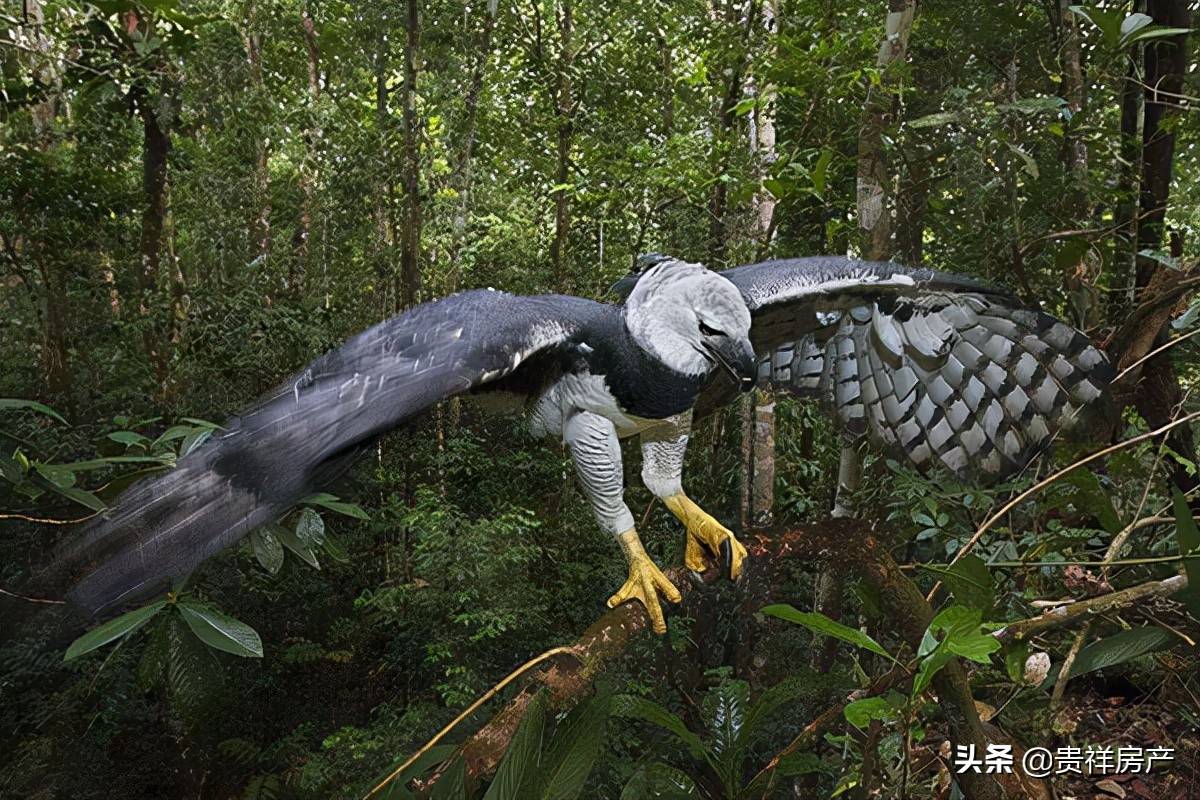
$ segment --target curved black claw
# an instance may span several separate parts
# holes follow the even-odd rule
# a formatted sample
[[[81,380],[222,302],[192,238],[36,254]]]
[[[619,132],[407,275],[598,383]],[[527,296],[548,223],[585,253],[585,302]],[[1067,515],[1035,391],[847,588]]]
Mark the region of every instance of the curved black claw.
[[[733,575],[733,552],[731,539],[727,537],[720,544],[720,555],[724,576],[730,581],[734,580]]]

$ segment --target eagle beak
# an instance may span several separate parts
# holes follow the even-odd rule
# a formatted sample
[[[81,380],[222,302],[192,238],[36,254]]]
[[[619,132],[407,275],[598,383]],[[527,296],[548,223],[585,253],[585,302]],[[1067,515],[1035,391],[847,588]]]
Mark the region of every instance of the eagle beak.
[[[748,340],[739,340],[735,346],[736,352],[733,360],[740,378],[740,389],[744,392],[751,391],[755,386],[758,369],[758,360],[752,346]]]
[[[743,392],[748,392],[754,388],[757,375],[757,358],[749,340],[724,339],[719,347],[705,343],[705,347],[719,366],[724,370]]]

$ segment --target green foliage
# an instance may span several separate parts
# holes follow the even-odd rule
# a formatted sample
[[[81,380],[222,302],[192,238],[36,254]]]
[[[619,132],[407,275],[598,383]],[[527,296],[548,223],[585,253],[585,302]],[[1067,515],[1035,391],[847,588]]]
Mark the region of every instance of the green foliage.
[[[849,643],[895,661],[896,659],[887,652],[883,647],[870,637],[860,631],[841,624],[818,612],[803,612],[785,604],[778,604],[764,607],[762,613],[801,625],[814,631]]]

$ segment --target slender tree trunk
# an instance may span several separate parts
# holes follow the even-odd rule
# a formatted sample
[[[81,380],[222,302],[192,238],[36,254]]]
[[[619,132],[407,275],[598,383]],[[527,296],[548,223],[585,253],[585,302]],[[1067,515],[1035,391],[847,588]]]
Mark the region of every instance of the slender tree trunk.
[[[61,405],[70,407],[73,382],[70,363],[67,327],[67,311],[69,306],[67,266],[39,236],[28,247],[40,275],[44,294],[43,331],[40,359],[48,396]],[[56,90],[30,107],[37,148],[46,153],[53,145],[59,98],[57,88],[61,82],[53,67],[39,59],[32,64],[36,80],[44,85],[56,86]],[[24,0],[23,16],[31,22],[31,38],[36,49],[45,52],[51,48],[51,41],[44,31],[44,10],[40,0]],[[39,208],[38,214],[46,213]]]
[[[576,53],[573,45],[574,29],[572,0],[563,0],[557,10],[557,21],[560,47],[555,74],[556,140],[556,162],[554,199],[555,207],[555,232],[551,247],[551,258],[554,280],[558,291],[569,291],[567,268],[570,225],[570,194],[567,187],[570,181],[570,169],[573,138],[575,103],[573,96],[572,72]]]
[[[143,191],[145,205],[142,216],[140,242],[141,269],[138,275],[139,288],[141,292],[140,312],[144,318],[143,344],[154,371],[159,391],[165,393],[167,387],[170,352],[169,340],[155,321],[156,294],[159,286],[163,245],[163,236],[167,206],[166,194],[167,188],[168,160],[171,147],[170,135],[158,112],[151,105],[150,99],[143,90],[136,99],[137,111],[143,123]]]
[[[401,242],[401,284],[397,293],[401,309],[416,305],[420,294],[421,274],[422,205],[420,191],[420,154],[419,145],[420,123],[416,108],[416,100],[420,39],[420,21],[421,5],[419,0],[408,0],[405,31],[403,108],[404,148],[403,182],[405,194],[405,211]]]
[[[308,105],[304,130],[302,136],[305,146],[305,155],[298,171],[301,196],[298,226],[293,238],[293,251],[289,271],[288,283],[294,295],[298,297],[302,294],[310,263],[310,241],[312,232],[317,179],[317,144],[321,138],[318,107],[321,93],[320,66],[320,54],[315,24],[306,2],[301,15],[301,29],[305,45],[307,73]]]
[[[709,266],[715,268],[725,263],[728,246],[728,183],[725,179],[729,172],[733,147],[733,134],[737,119],[735,108],[743,90],[745,73],[750,55],[750,45],[759,12],[757,0],[750,0],[745,9],[745,16],[740,21],[742,34],[733,47],[734,51],[723,93],[718,99],[714,110],[715,124],[713,139],[713,170],[715,179],[709,203],[709,243],[708,250]],[[727,26],[738,26],[736,14],[739,7],[731,3],[728,8]]]
[[[664,34],[660,32],[655,35],[658,46],[661,75],[661,81],[659,86],[661,131],[664,139],[669,139],[674,133],[675,97],[674,56],[670,43]]]
[[[269,146],[267,138],[264,134],[255,143],[254,190],[255,209],[249,226],[251,243],[254,249],[254,257],[262,263],[264,269],[270,253],[270,219],[271,215],[269,165]],[[255,29],[254,4],[249,2],[246,7],[243,22],[245,29],[243,41],[247,57],[255,107],[261,107],[266,100],[263,76],[262,53],[263,34]]]
[[[1176,141],[1172,119],[1178,115],[1176,96],[1182,92],[1183,79],[1190,65],[1189,36],[1185,34],[1151,42],[1145,49],[1145,82],[1147,86],[1144,105],[1140,222],[1137,233],[1137,251],[1158,250],[1164,246],[1165,217],[1168,206]],[[1135,396],[1136,407],[1152,427],[1159,427],[1170,421],[1182,402],[1183,394],[1169,352],[1149,360],[1143,371],[1141,389]],[[1156,23],[1172,27],[1189,28],[1192,22],[1187,0],[1148,0],[1147,11]],[[1172,450],[1193,463],[1197,461],[1195,442],[1190,428],[1182,426],[1169,433],[1167,444]],[[1144,295],[1159,271],[1166,269],[1158,261],[1138,255],[1136,281],[1140,295]],[[1185,493],[1200,485],[1200,476],[1189,475],[1183,464],[1172,459],[1171,480]]]
[[[925,226],[925,219],[932,179],[931,156],[918,152],[909,162],[903,173],[896,202],[897,206],[896,229],[894,236],[895,251],[894,255],[899,262],[915,268],[923,263],[923,241]]]
[[[1116,210],[1112,285],[1116,291],[1112,292],[1107,312],[1108,318],[1113,321],[1123,319],[1133,304],[1136,293],[1136,258],[1139,223],[1138,200],[1141,191],[1142,133],[1143,111],[1142,107],[1143,91],[1139,84],[1141,72],[1140,44],[1129,54],[1130,62],[1122,88],[1120,115],[1120,169]],[[1135,2],[1134,11],[1141,5]]]
[[[1071,0],[1058,0],[1060,58],[1063,69],[1063,92],[1073,121],[1082,113],[1086,103],[1086,82],[1082,64],[1082,48],[1079,16],[1070,11]],[[1067,213],[1066,227],[1085,228],[1091,215],[1087,146],[1080,132],[1073,123],[1065,133],[1061,157],[1070,182],[1062,209]],[[1090,250],[1084,249],[1073,263],[1064,265],[1063,279],[1076,325],[1088,331],[1100,324],[1102,311],[1100,290],[1096,286],[1100,269],[1093,261]]]
[[[896,100],[896,79],[894,71],[889,68],[905,59],[908,41],[916,8],[916,0],[888,0],[885,36],[879,50],[876,65],[882,74],[879,84],[870,86],[862,117],[858,146],[857,203],[859,226],[862,232],[862,253],[865,258],[875,260],[889,258],[894,248],[891,211],[888,202],[888,190],[892,177],[886,161],[884,142],[885,132],[892,123]]]
[[[450,264],[447,289],[452,292],[458,289],[461,249],[472,206],[474,156],[477,134],[478,111],[491,54],[493,36],[497,19],[497,4],[494,0],[489,3],[464,101],[464,116],[462,124],[462,142],[457,159],[452,185],[458,194],[458,205],[452,225],[452,239],[448,256]]]
[[[884,144],[884,133],[894,121],[896,79],[890,67],[905,60],[916,4],[915,0],[888,0],[885,35],[875,64],[881,73],[880,83],[870,87],[863,111],[858,143],[857,208],[862,239],[861,247],[864,259],[883,260],[891,257],[895,246],[887,187],[894,182],[887,162]],[[852,515],[852,496],[858,485],[861,466],[857,449],[843,445],[833,512],[835,518]],[[827,569],[817,576],[814,607],[834,620],[840,616],[844,586],[840,575]],[[813,668],[826,673],[832,665],[836,652],[836,642],[825,640],[813,653]]]
[[[391,142],[391,122],[389,104],[389,90],[387,84],[390,66],[390,43],[381,30],[376,41],[377,47],[374,60],[375,82],[375,117],[379,148],[379,164],[374,177],[375,181],[374,214],[376,231],[375,254],[375,268],[377,280],[376,295],[379,302],[379,316],[387,316],[394,312],[399,296],[395,300],[395,304],[389,303],[389,284],[398,283],[392,261],[395,249],[395,231],[393,215],[393,164]]]

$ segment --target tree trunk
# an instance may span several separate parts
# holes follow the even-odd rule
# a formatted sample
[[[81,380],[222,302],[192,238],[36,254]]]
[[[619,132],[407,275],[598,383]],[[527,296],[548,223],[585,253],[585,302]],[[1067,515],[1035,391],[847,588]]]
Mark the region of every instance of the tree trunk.
[[[421,282],[420,257],[422,229],[422,207],[420,193],[419,121],[416,110],[416,88],[420,43],[420,0],[408,0],[405,32],[403,113],[404,133],[404,151],[403,182],[405,194],[405,214],[401,242],[400,286],[397,293],[401,309],[415,305],[419,298]]]
[[[1175,128],[1171,120],[1179,114],[1175,97],[1182,92],[1183,78],[1189,68],[1190,58],[1188,35],[1184,34],[1151,42],[1145,49],[1145,85],[1141,187],[1137,251],[1157,250],[1163,247],[1165,217],[1168,204],[1175,149]],[[1149,360],[1143,371],[1141,389],[1135,396],[1136,408],[1153,428],[1169,423],[1182,401],[1183,395],[1169,352]],[[1191,27],[1191,15],[1186,0],[1148,0],[1147,11],[1157,24],[1183,28]],[[1168,435],[1167,446],[1194,464],[1198,458],[1191,428],[1181,425]],[[1153,259],[1138,255],[1136,282],[1141,296],[1164,266]],[[1172,459],[1171,480],[1181,491],[1188,492],[1200,485],[1200,477],[1189,475],[1184,465]],[[1159,332],[1160,339],[1165,340],[1166,332]]]
[[[452,185],[458,194],[458,206],[452,225],[452,238],[449,255],[450,268],[447,282],[449,291],[457,291],[459,280],[459,259],[472,205],[474,154],[477,134],[478,110],[492,49],[492,41],[497,18],[497,4],[494,0],[488,3],[488,8],[464,102],[464,119],[462,125],[462,142],[457,159]]]
[[[735,48],[732,61],[727,71],[728,78],[714,110],[715,124],[713,139],[713,173],[715,178],[709,203],[709,244],[708,249],[709,267],[715,269],[725,263],[728,244],[727,215],[728,209],[728,181],[724,179],[728,176],[732,151],[733,132],[737,119],[735,108],[743,90],[744,77],[750,52],[750,42],[758,15],[758,3],[751,0],[745,9],[745,16],[741,21],[742,34]],[[738,6],[731,3],[728,7],[730,16],[725,23],[732,26],[739,24],[736,15]]]
[[[1139,84],[1141,72],[1140,55],[1141,45],[1137,45],[1129,55],[1130,62],[1122,89],[1120,115],[1120,169],[1115,216],[1115,226],[1112,291],[1107,311],[1108,320],[1115,321],[1122,319],[1132,306],[1136,293],[1135,269],[1139,222],[1137,200],[1141,190],[1142,110],[1143,91]],[[1140,4],[1135,2],[1133,10],[1137,10]]]
[[[551,248],[551,257],[553,276],[557,289],[563,293],[569,290],[567,270],[567,253],[570,224],[569,192],[567,188],[570,178],[570,169],[575,103],[573,97],[572,72],[575,55],[573,44],[574,29],[572,0],[563,0],[557,11],[557,18],[560,50],[555,72],[556,144],[556,162],[554,199],[555,205],[555,233]]]
[[[395,311],[395,305],[399,303],[399,298],[389,304],[389,284],[398,283],[392,262],[395,248],[395,229],[392,209],[394,189],[392,178],[393,170],[388,80],[390,64],[389,42],[381,30],[376,41],[377,46],[374,61],[376,131],[379,144],[379,163],[374,178],[374,216],[376,235],[374,259],[377,283],[375,291],[379,306],[379,316],[386,317]]]
[[[168,161],[171,145],[169,132],[144,90],[136,98],[137,111],[143,123],[143,190],[145,207],[142,216],[140,242],[141,268],[138,276],[141,295],[140,312],[144,318],[143,344],[155,374],[156,383],[160,392],[165,392],[167,387],[170,352],[169,340],[154,320],[155,297],[159,285],[165,221],[167,210],[166,197]]]
[[[888,206],[888,185],[892,182],[884,151],[884,134],[893,121],[896,82],[895,73],[888,68],[905,60],[908,41],[916,8],[916,0],[889,0],[884,39],[879,50],[876,65],[881,73],[880,84],[869,87],[859,137],[857,181],[857,208],[860,228],[863,236],[862,251],[864,258],[878,260],[888,258],[893,252],[891,211]]]
[[[269,146],[266,136],[260,136],[255,143],[254,190],[255,210],[252,215],[249,228],[251,243],[254,249],[254,256],[265,270],[270,248],[270,218],[271,214],[269,168]],[[266,101],[263,77],[262,54],[263,33],[255,30],[254,3],[248,3],[245,9],[243,23],[245,29],[243,39],[254,97],[254,107],[260,108]]]
[[[320,69],[320,54],[314,20],[306,2],[301,15],[301,29],[305,44],[307,72],[308,106],[304,130],[302,136],[305,146],[304,159],[297,170],[301,195],[298,225],[293,238],[293,252],[289,270],[288,283],[293,295],[298,297],[302,294],[310,260],[310,243],[315,202],[315,189],[317,181],[317,144],[321,138],[318,104],[321,92]]]

